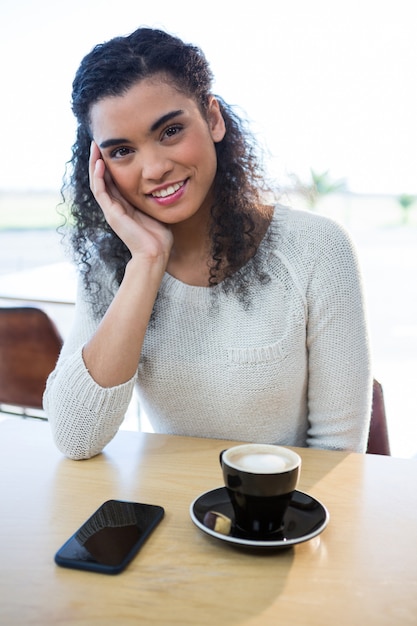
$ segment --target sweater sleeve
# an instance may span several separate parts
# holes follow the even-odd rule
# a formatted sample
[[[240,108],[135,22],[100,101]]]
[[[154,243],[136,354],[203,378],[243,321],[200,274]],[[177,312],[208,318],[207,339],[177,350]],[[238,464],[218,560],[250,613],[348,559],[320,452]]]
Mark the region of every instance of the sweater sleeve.
[[[116,434],[123,420],[131,399],[136,376],[122,385],[104,389],[94,381],[84,363],[82,355],[83,347],[95,331],[98,324],[86,299],[81,279],[78,291],[73,327],[63,347],[55,369],[48,378],[43,401],[56,445],[68,457],[74,459],[86,459],[100,453]]]
[[[366,448],[370,417],[372,383],[369,348],[363,290],[356,252],[349,237],[343,228],[329,220],[323,220],[320,235],[317,240],[316,260],[311,270],[307,293],[308,318],[307,339],[309,370],[308,398],[309,418],[309,427],[307,435],[307,446],[364,452]]]

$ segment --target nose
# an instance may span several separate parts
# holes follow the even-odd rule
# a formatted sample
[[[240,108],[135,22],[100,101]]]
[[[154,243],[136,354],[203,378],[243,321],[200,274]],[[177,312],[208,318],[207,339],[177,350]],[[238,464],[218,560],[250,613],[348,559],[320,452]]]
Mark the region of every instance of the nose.
[[[168,157],[164,149],[157,146],[152,146],[141,152],[142,178],[148,181],[158,182],[164,179],[171,171],[173,167],[173,163]]]

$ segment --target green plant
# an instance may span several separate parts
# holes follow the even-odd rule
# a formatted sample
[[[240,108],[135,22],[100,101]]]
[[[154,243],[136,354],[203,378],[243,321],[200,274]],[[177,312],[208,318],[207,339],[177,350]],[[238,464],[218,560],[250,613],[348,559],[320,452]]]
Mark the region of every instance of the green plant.
[[[305,184],[297,175],[293,175],[292,178],[294,182],[295,191],[304,196],[310,209],[315,209],[321,197],[337,192],[346,190],[346,183],[344,179],[338,180],[334,180],[331,178],[329,170],[319,173],[311,168],[310,171],[310,180]]]
[[[412,195],[408,194],[401,194],[397,199],[402,211],[402,224],[408,224],[410,211],[412,207],[417,200],[417,196]]]

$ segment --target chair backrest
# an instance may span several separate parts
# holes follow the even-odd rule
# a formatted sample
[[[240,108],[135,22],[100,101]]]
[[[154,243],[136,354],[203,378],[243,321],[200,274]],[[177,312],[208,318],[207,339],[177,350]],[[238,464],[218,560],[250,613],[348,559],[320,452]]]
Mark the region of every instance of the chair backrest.
[[[33,307],[11,307],[9,308],[0,308],[0,404],[7,404],[25,408],[42,409],[42,399],[47,377],[54,368],[62,346],[62,339],[55,325],[49,317],[43,310]]]
[[[367,449],[367,453],[373,454],[390,455],[390,447],[383,391],[381,384],[377,380],[373,380],[373,389],[372,408],[370,426]]]

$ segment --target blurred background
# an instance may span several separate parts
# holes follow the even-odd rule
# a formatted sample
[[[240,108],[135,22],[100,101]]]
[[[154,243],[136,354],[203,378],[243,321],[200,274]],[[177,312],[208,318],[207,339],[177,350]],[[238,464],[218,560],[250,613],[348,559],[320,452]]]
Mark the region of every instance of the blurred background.
[[[215,0],[201,5],[192,0],[158,0],[147,4],[129,0],[73,0],[68,4],[48,0],[0,0],[0,60],[2,77],[0,175],[0,275],[5,276],[65,259],[55,230],[60,221],[56,208],[66,161],[70,158],[75,126],[70,107],[71,83],[81,59],[94,45],[119,34],[127,34],[139,26],[159,27],[203,48],[215,75],[214,90],[246,116],[265,151],[268,170],[282,192],[282,201],[298,208],[321,212],[343,223],[353,236],[362,265],[367,298],[375,375],[384,387],[393,456],[417,456],[417,419],[413,389],[417,368],[417,46],[413,0],[314,0],[260,0],[256,2]],[[68,314],[61,330],[67,333]]]

